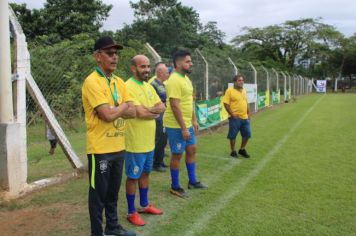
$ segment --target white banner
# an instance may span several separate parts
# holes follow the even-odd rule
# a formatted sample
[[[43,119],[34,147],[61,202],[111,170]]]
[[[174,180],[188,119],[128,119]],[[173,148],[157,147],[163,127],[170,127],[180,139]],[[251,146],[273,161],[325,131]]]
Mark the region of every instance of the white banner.
[[[327,84],[326,80],[317,80],[316,83],[316,92],[323,93],[327,92],[326,91],[326,84]]]
[[[246,82],[243,86],[246,91],[247,95],[248,103],[257,103],[257,84],[246,84]],[[228,88],[233,87],[233,83],[228,83]]]

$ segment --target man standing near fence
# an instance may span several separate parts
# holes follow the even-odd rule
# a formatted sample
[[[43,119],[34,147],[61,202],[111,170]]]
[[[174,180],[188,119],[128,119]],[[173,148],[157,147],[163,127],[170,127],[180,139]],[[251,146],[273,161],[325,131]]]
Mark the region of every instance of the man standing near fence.
[[[206,188],[207,186],[196,180],[196,162],[195,158],[196,150],[196,146],[195,135],[199,129],[195,114],[193,101],[193,87],[191,81],[187,75],[191,73],[192,63],[190,52],[181,50],[173,54],[173,61],[175,70],[169,77],[166,88],[167,90],[167,99],[170,99],[167,103],[167,109],[163,118],[168,138],[172,156],[170,165],[171,177],[171,193],[180,197],[185,198],[188,196],[184,189],[180,186],[179,181],[180,161],[185,150],[186,156],[185,161],[189,179],[188,188],[191,189],[197,189]]]
[[[118,62],[118,53],[123,47],[115,42],[112,38],[105,36],[98,39],[94,46],[94,55],[97,65],[95,69],[85,80],[82,87],[82,98],[87,128],[87,148],[89,183],[89,210],[91,225],[91,236],[103,236],[102,221],[103,210],[105,207],[106,224],[105,231],[105,235],[127,235],[125,236],[137,235],[132,231],[126,231],[118,222],[117,208],[118,194],[121,184],[122,172],[124,163],[125,145],[124,129],[125,123],[124,118],[131,118],[135,117],[136,113],[123,80],[113,74]]]
[[[250,157],[245,148],[249,138],[251,137],[250,120],[249,108],[247,99],[247,95],[246,91],[243,87],[244,83],[244,77],[241,75],[237,75],[233,77],[233,87],[228,88],[225,93],[223,100],[224,106],[229,115],[229,129],[227,138],[230,140],[230,145],[231,151],[230,156],[236,158],[238,157],[237,153],[235,149],[236,138],[238,133],[241,132],[242,141],[238,154],[246,158]]]
[[[126,144],[126,152],[125,166],[127,178],[126,181],[126,195],[128,207],[128,213],[127,218],[130,223],[139,226],[145,225],[144,221],[138,213],[160,215],[164,213],[150,204],[148,199],[149,175],[152,169],[155,144],[155,121],[165,109],[165,105],[161,101],[154,89],[147,81],[150,70],[150,61],[145,55],[137,55],[131,59],[131,69],[133,76],[126,81],[126,85],[133,99],[136,111],[136,118],[132,119],[127,122]],[[140,207],[137,212],[135,205],[135,199],[137,182],[138,183],[140,199]]]
[[[163,160],[165,152],[165,147],[167,143],[167,136],[164,129],[163,124],[163,114],[162,112],[156,120],[155,146],[153,170],[160,172],[164,172],[166,167]],[[162,62],[158,62],[155,67],[155,71],[156,77],[151,83],[163,103],[166,105],[166,89],[164,83],[169,77],[169,72],[167,66]]]

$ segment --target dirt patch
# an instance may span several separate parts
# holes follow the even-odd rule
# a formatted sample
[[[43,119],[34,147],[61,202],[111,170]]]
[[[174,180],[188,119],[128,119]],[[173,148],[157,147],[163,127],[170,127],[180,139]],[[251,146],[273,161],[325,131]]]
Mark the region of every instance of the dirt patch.
[[[1,235],[5,236],[22,235],[28,235],[47,236],[53,234],[57,232],[68,232],[70,231],[75,232],[76,225],[72,223],[71,224],[73,216],[83,213],[87,208],[83,209],[83,207],[66,204],[55,204],[48,206],[38,207],[34,208],[0,212],[0,229]]]

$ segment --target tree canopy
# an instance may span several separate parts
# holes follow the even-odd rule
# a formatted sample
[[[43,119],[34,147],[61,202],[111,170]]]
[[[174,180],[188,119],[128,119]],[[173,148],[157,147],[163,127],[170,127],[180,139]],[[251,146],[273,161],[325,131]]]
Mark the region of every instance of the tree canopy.
[[[11,4],[11,5],[19,19],[24,29],[24,33],[31,39],[41,36],[46,36],[53,42],[58,42],[64,39],[70,39],[75,35],[83,33],[93,34],[97,34],[108,16],[113,5],[107,5],[98,0],[88,0],[84,1],[80,0],[47,0],[42,9],[38,9],[30,10],[26,8],[26,4]]]
[[[109,34],[128,47],[148,42],[164,57],[170,57],[172,52],[179,48],[186,48],[192,50],[198,49],[217,55],[223,53],[225,57],[248,61],[283,70],[289,70],[315,77],[334,77],[338,75],[349,76],[355,74],[356,35],[347,38],[330,25],[323,23],[321,18],[310,18],[287,21],[283,23],[260,28],[246,27],[229,44],[225,42],[225,33],[218,28],[218,22],[212,21],[202,24],[198,12],[191,7],[185,6],[178,0],[149,0],[129,1],[133,9],[135,18],[133,24],[128,24],[114,32],[108,31],[100,32],[103,23],[109,15],[112,5],[107,5],[99,0],[47,0],[42,9],[27,9],[26,4],[11,4],[18,18],[29,41],[35,41],[39,44],[53,45],[67,39],[72,40],[76,35],[85,34],[94,38],[102,34]]]

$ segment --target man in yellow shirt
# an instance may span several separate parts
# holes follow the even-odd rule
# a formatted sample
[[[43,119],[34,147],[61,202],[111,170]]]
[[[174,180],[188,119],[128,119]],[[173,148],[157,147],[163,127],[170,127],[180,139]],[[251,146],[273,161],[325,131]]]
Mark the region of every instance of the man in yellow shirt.
[[[153,87],[147,82],[150,69],[150,61],[145,55],[137,55],[131,59],[131,69],[133,76],[129,79],[125,83],[133,100],[136,111],[136,118],[127,121],[126,146],[126,151],[125,166],[127,178],[126,183],[126,195],[128,207],[128,214],[127,218],[130,223],[139,226],[145,225],[144,221],[138,213],[142,213],[159,215],[164,213],[149,203],[148,196],[149,175],[152,169],[155,144],[155,131],[156,125],[155,121],[165,109],[165,105],[161,101]],[[140,207],[137,211],[135,207],[135,200],[136,188],[137,182],[139,187],[140,201]]]
[[[249,108],[246,91],[243,87],[244,83],[244,77],[241,75],[237,75],[233,77],[234,86],[227,89],[224,96],[223,100],[224,106],[226,110],[229,114],[229,129],[227,138],[230,140],[230,145],[231,151],[230,156],[237,158],[238,156],[235,149],[236,137],[239,131],[241,132],[242,140],[240,148],[238,154],[246,158],[250,157],[245,148],[249,138],[251,137],[250,119]]]
[[[118,62],[118,53],[123,47],[115,42],[112,38],[105,36],[98,39],[94,46],[94,55],[97,65],[95,69],[85,80],[82,87],[82,100],[85,113],[85,119],[87,127],[87,148],[89,183],[89,210],[91,225],[91,236],[103,236],[102,221],[102,215],[104,207],[106,219],[105,235],[136,235],[134,232],[125,230],[118,222],[117,209],[118,193],[120,188],[124,161],[125,146],[124,131],[125,122],[122,118],[131,118],[135,117],[136,113],[128,92],[124,83],[121,79],[113,74]]]
[[[193,87],[191,81],[187,75],[191,73],[192,63],[190,51],[177,51],[173,56],[173,60],[175,71],[170,76],[166,85],[167,97],[167,108],[163,120],[170,146],[172,156],[170,165],[171,179],[171,193],[180,197],[185,198],[188,196],[184,189],[179,185],[179,175],[180,161],[185,150],[186,153],[186,159],[185,161],[189,179],[188,188],[191,189],[195,189],[206,188],[207,186],[196,180],[196,167],[195,156],[196,150],[195,133],[197,133],[199,129],[194,110],[193,97]]]

